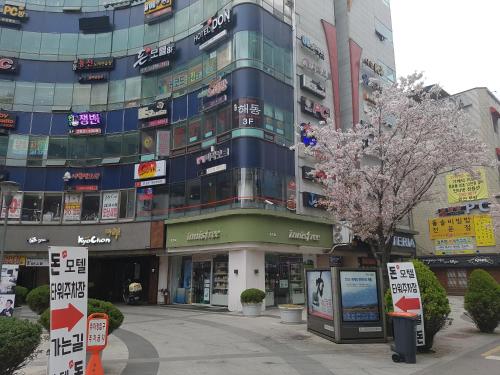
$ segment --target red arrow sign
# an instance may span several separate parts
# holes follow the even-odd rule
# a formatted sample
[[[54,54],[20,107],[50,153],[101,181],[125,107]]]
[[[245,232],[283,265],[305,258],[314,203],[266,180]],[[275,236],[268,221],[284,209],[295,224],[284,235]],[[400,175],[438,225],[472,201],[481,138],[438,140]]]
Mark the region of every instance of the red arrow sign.
[[[83,316],[83,313],[76,308],[70,303],[67,308],[60,309],[51,311],[51,330],[66,328],[70,331],[72,330],[74,326],[78,323]]]
[[[395,306],[404,311],[420,309],[420,303],[419,298],[406,298],[404,295],[400,300],[395,303]]]

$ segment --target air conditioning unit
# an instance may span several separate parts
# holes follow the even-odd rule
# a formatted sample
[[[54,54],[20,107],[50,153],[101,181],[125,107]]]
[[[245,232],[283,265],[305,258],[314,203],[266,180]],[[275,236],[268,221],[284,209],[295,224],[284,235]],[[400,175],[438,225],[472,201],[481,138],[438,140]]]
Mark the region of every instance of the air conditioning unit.
[[[346,244],[351,243],[352,239],[352,232],[348,227],[347,222],[343,221],[339,221],[339,222],[334,224],[333,227],[333,243],[336,244],[343,243],[341,244]]]

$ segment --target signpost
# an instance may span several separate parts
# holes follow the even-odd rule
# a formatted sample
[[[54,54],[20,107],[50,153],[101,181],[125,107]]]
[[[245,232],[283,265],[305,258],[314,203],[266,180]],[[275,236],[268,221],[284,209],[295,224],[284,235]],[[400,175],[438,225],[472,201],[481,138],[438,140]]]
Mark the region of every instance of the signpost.
[[[417,314],[417,320],[416,334],[417,346],[421,346],[425,345],[425,336],[423,320],[423,310],[419,287],[413,263],[409,262],[402,263],[387,263],[394,312],[408,312]]]
[[[88,249],[83,247],[73,247],[49,246],[50,277],[50,320],[51,324],[50,339],[49,375],[84,375],[86,356],[85,344],[86,330],[86,324],[88,289]]]
[[[87,351],[92,353],[86,370],[86,375],[103,375],[104,373],[99,353],[101,351],[107,346],[107,342],[109,323],[108,315],[103,313],[94,313],[89,316],[87,320]]]

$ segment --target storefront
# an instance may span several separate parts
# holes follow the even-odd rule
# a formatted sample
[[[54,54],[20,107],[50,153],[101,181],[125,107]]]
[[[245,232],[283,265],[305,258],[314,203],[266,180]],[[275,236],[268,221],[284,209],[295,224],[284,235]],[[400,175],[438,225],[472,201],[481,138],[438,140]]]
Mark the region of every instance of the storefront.
[[[167,222],[168,288],[173,303],[188,303],[227,306],[233,312],[241,309],[239,298],[242,291],[248,288],[258,288],[266,291],[266,306],[288,303],[304,304],[305,300],[304,289],[304,268],[315,266],[317,257],[330,249],[332,241],[332,225],[320,219],[280,213],[269,213],[256,210],[234,210],[228,215],[220,216],[215,214]]]
[[[468,280],[472,271],[479,268],[483,269],[489,273],[495,278],[497,282],[500,282],[500,254],[482,254],[480,255],[467,255],[445,256],[432,256],[419,258],[423,263],[429,266],[436,275],[440,282],[446,290],[449,295],[464,295],[468,285]]]
[[[11,225],[8,229],[6,260],[10,263],[15,263],[20,265],[18,284],[30,288],[45,284],[49,282],[48,261],[48,246],[83,246],[89,248],[89,296],[96,298],[113,301],[121,300],[123,286],[127,280],[137,280],[142,284],[144,292],[143,299],[151,303],[156,303],[157,291],[158,259],[157,254],[161,253],[164,241],[164,222],[144,222],[142,223],[122,223],[87,225]]]

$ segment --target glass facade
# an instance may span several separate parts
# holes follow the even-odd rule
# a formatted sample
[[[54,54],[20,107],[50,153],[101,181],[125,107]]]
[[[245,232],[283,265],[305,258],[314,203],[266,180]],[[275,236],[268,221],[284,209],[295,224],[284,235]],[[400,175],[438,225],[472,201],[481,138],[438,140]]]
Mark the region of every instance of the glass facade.
[[[294,181],[294,153],[287,148],[294,142],[292,50],[292,32],[289,22],[290,12],[282,1],[258,1],[234,6],[227,0],[177,0],[173,17],[154,24],[144,23],[143,5],[114,10],[99,1],[33,0],[27,2],[29,17],[20,30],[0,27],[0,56],[16,56],[20,68],[15,75],[1,74],[0,79],[0,106],[17,123],[0,138],[0,169],[6,172],[9,179],[20,183],[22,192],[18,195],[19,214],[9,216],[10,220],[31,224],[86,223],[160,219],[233,208],[262,208],[285,210],[289,184]],[[230,8],[235,20],[228,29],[228,36],[206,51],[194,43],[194,28],[224,8]],[[175,42],[176,51],[168,68],[146,74],[133,66],[142,47],[155,49],[166,42]],[[81,7],[83,12],[98,11],[90,16],[109,15],[114,24],[112,32],[79,33],[78,21],[84,14],[62,12],[65,7]],[[137,177],[137,164],[165,159],[166,169],[161,182],[144,181]],[[101,71],[94,69],[74,70],[73,60],[82,59],[82,64],[94,64],[95,58],[114,58],[112,67],[96,80]],[[166,116],[149,120],[147,107],[159,100],[164,101]],[[88,128],[74,121],[82,116],[99,116],[98,128]],[[93,74],[88,84],[83,78]],[[222,80],[223,87],[214,89]]]

